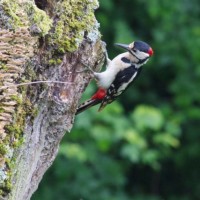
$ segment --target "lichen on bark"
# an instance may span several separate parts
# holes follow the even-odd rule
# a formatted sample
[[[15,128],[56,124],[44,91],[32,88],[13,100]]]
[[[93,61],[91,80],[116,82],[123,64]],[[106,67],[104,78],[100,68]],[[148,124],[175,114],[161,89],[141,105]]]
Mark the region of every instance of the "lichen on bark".
[[[84,34],[91,31],[92,29],[96,29],[97,23],[93,12],[98,6],[98,2],[95,0],[96,1],[86,0],[70,0],[68,1],[58,1],[56,6],[57,20],[55,21],[54,28],[54,33],[52,36],[52,43],[57,45],[57,50],[62,53],[68,51],[72,52],[76,50],[78,50],[77,49],[84,38]]]

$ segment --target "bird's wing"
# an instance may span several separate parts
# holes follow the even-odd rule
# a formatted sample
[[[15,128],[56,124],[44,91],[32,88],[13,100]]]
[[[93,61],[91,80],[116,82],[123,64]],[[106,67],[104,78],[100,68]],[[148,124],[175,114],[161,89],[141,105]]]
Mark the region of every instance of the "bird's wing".
[[[134,64],[129,67],[125,68],[125,69],[118,72],[115,79],[107,90],[106,96],[104,98],[101,103],[99,110],[100,111],[108,104],[112,103],[117,97],[127,89],[129,85],[138,75],[141,70],[141,68],[135,68]]]

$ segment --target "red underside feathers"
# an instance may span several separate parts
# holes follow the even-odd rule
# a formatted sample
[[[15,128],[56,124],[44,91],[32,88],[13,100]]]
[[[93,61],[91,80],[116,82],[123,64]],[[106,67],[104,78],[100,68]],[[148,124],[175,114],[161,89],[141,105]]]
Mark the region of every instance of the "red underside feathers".
[[[102,88],[99,88],[97,92],[93,95],[91,99],[96,99],[100,100],[104,98],[106,94],[106,90]]]

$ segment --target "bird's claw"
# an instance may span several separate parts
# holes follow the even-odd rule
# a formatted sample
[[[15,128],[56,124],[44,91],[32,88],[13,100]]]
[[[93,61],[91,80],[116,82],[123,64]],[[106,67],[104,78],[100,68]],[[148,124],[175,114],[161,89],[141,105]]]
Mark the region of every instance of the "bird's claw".
[[[102,40],[102,44],[104,52],[103,51],[105,61],[104,61],[106,65],[106,69],[111,61],[108,56],[108,53],[106,47],[107,46],[105,42],[103,41]]]
[[[108,67],[111,61],[108,56],[108,54],[106,50],[104,53],[106,65],[106,67]]]

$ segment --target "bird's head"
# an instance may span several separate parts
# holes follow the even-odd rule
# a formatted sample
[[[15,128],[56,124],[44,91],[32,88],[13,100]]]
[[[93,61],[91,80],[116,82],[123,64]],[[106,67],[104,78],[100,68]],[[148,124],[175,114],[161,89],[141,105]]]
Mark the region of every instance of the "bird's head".
[[[135,41],[128,45],[124,44],[116,43],[115,45],[127,50],[128,51],[130,55],[130,59],[134,61],[135,62],[137,63],[135,64],[141,65],[145,64],[148,60],[153,54],[153,51],[151,47],[146,43],[142,41]]]

